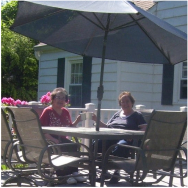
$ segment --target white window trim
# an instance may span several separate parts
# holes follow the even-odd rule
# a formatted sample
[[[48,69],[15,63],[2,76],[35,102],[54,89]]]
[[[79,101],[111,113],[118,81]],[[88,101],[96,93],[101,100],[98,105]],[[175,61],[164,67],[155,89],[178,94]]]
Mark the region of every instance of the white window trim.
[[[187,99],[180,99],[180,82],[182,78],[182,69],[183,63],[179,63],[179,64],[174,65],[174,80],[173,95],[174,93],[173,98],[173,104],[178,105],[184,105],[186,103],[187,105]]]
[[[71,61],[79,60],[83,60],[83,57],[81,56],[75,56],[77,57],[73,57],[67,58],[65,60],[65,71],[66,69],[65,74],[65,88],[69,94],[69,87],[71,79],[70,80],[71,70]]]

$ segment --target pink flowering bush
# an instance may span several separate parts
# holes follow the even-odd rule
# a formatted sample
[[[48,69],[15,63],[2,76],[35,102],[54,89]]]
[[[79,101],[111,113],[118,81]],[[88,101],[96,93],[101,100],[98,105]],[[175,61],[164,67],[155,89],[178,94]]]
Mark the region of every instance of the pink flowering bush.
[[[20,99],[14,100],[14,99],[10,97],[8,98],[4,97],[1,99],[1,103],[6,106],[10,106],[23,105],[28,105],[28,102],[26,101],[21,101]]]
[[[50,102],[50,97],[51,93],[49,92],[46,93],[46,94],[41,97],[40,101],[43,105],[44,104],[48,105]]]

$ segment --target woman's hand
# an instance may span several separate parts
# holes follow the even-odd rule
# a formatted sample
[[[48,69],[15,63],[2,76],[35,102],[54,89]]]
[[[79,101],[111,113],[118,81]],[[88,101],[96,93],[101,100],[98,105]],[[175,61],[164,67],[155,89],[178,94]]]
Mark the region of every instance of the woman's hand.
[[[96,122],[97,121],[97,117],[96,114],[93,113],[92,116],[92,120]]]

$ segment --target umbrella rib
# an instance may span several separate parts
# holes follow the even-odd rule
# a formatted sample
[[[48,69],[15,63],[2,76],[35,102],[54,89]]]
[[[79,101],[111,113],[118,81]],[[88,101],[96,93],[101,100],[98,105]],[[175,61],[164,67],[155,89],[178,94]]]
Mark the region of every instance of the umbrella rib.
[[[125,24],[119,26],[112,29],[109,30],[111,31],[118,30],[123,28],[130,27],[136,25],[135,20],[130,22],[129,22]],[[141,18],[137,20],[141,20],[144,18]]]
[[[86,46],[84,51],[82,55],[84,55],[87,50],[89,47],[93,38],[95,31],[96,33],[96,28],[93,32],[93,33],[90,39],[87,44],[87,46]],[[103,24],[102,24],[94,12],[93,14],[95,17],[99,22],[102,26],[104,28],[101,30],[105,30],[105,28]]]
[[[99,19],[95,13],[93,13],[93,14],[98,21],[101,25],[103,29],[104,31],[105,29],[105,27]]]
[[[148,34],[144,28],[138,23],[139,19],[138,21],[133,18],[132,15],[130,15],[133,20],[135,20],[135,21],[140,28],[148,37],[156,47],[164,56],[164,58],[165,56],[167,60],[171,63],[170,59],[168,58],[164,52],[164,49],[163,48],[159,48],[159,47],[156,43],[150,36],[149,34],[148,36]]]
[[[88,18],[80,12],[78,11],[76,12],[79,14],[92,23],[101,29],[104,30],[103,27],[102,27],[90,19]]]
[[[125,25],[121,25],[115,28],[110,29],[109,31],[114,31],[122,29],[136,25],[135,23],[132,23],[128,25],[127,24]]]

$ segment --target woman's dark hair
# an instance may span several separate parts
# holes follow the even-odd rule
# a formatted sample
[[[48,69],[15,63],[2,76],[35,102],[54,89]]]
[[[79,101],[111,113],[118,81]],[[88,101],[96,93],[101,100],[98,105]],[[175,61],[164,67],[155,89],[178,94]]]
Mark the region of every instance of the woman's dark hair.
[[[57,94],[57,93],[61,93],[65,95],[65,102],[68,102],[68,94],[66,90],[64,88],[60,87],[59,88],[55,88],[51,93],[51,97],[50,95],[51,99],[51,102],[54,98],[55,100],[55,98]]]
[[[121,93],[120,94],[118,98],[119,104],[121,107],[121,100],[123,96],[128,96],[129,97],[131,102],[133,105],[134,107],[135,100],[133,96],[132,96],[130,92],[124,91]]]

